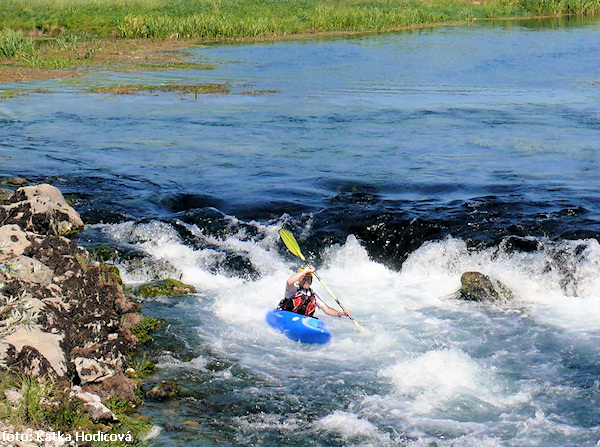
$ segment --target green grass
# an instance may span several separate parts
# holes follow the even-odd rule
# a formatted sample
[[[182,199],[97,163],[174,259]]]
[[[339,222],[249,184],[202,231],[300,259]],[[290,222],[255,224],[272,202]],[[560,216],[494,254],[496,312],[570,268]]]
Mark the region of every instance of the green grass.
[[[34,43],[32,37],[27,37],[21,32],[9,29],[0,30],[0,58],[10,58],[14,57],[34,54]]]
[[[600,0],[488,0],[484,1],[450,0],[3,0],[0,10],[0,28],[16,29],[48,35],[73,35],[105,37],[139,38],[233,39],[284,36],[309,32],[380,31],[403,27],[420,26],[493,18],[545,16],[552,15],[596,13],[600,11]]]
[[[2,372],[0,388],[0,418],[16,426],[26,426],[34,428],[51,428],[65,432],[81,428],[87,428],[92,426],[90,419],[82,412],[82,405],[80,401],[71,397],[66,393],[62,391],[49,379],[22,375],[17,377]],[[5,390],[16,390],[23,396],[17,406],[12,406],[3,399]]]
[[[163,325],[160,321],[152,317],[142,316],[141,321],[138,325],[132,328],[131,331],[138,339],[139,344],[143,344],[154,340],[150,334],[157,331]]]
[[[152,428],[152,424],[140,416],[134,413],[141,401],[131,401],[113,396],[109,397],[106,405],[115,413],[119,421],[108,426],[100,423],[93,423],[83,410],[83,406],[80,400],[69,395],[69,391],[48,378],[22,375],[14,375],[4,372],[0,372],[0,420],[14,426],[18,430],[24,427],[47,430],[55,432],[69,433],[75,438],[74,430],[79,430],[85,433],[94,433],[98,431],[125,434],[130,431],[134,438],[132,442],[123,443],[97,444],[115,446],[140,446],[145,444],[140,440]],[[19,403],[10,403],[6,398],[4,393],[9,390],[19,392],[21,396]]]

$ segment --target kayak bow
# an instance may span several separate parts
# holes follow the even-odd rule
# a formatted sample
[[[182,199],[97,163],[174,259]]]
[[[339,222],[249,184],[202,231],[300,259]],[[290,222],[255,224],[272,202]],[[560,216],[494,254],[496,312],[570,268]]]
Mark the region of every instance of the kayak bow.
[[[267,314],[266,319],[270,326],[278,330],[292,340],[307,343],[323,344],[329,342],[331,338],[331,334],[326,327],[324,322],[316,318],[305,316],[292,312],[281,310],[272,310]]]

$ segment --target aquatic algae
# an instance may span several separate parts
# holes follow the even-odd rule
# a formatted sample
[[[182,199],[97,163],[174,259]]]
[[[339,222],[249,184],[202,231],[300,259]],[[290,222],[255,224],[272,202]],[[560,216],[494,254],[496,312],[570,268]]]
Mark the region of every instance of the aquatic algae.
[[[97,87],[88,89],[88,93],[114,94],[117,95],[127,95],[147,93],[168,92],[173,92],[185,94],[228,94],[230,91],[226,84],[212,83],[208,84],[193,84],[187,85],[167,84],[154,86],[144,85],[117,85]]]

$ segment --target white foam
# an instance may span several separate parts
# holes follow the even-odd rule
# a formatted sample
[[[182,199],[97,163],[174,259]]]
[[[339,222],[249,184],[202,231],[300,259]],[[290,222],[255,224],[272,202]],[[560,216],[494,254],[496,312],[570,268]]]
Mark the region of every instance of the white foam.
[[[588,332],[600,330],[600,275],[596,274],[600,267],[600,246],[597,241],[567,241],[559,243],[543,242],[543,250],[530,253],[511,253],[495,248],[478,251],[469,250],[464,241],[449,237],[444,240],[425,244],[409,256],[400,272],[391,271],[381,264],[370,260],[366,251],[353,235],[343,245],[330,247],[323,252],[325,263],[319,273],[344,306],[353,311],[356,318],[376,326],[395,320],[401,323],[415,317],[411,312],[430,307],[442,308],[457,305],[445,298],[460,288],[460,275],[465,271],[477,270],[501,281],[517,294],[517,306],[525,306],[531,314],[545,323],[571,330]],[[263,238],[248,238],[243,229],[224,238],[205,237],[211,248],[196,249],[185,244],[171,225],[162,222],[128,223],[96,226],[121,243],[125,242],[173,268],[182,280],[215,297],[217,316],[232,323],[250,322],[260,318],[268,307],[274,306],[282,297],[285,280],[299,265],[288,265],[276,249],[278,224],[264,225],[252,223]],[[215,265],[225,255],[220,249],[241,253],[248,258],[261,277],[257,281],[216,272]],[[314,288],[332,308],[337,306],[324,287],[315,281]],[[146,277],[135,276],[123,271],[125,282],[153,280],[149,271]],[[200,229],[186,224],[187,229],[204,238]],[[557,253],[562,253],[564,263],[557,257]]]
[[[325,417],[320,419],[315,422],[315,428],[326,432],[339,435],[345,442],[354,438],[370,438],[372,443],[375,439],[378,445],[391,445],[391,439],[389,434],[383,433],[373,424],[367,420],[363,419],[352,413],[341,411],[335,411]],[[361,445],[368,445],[366,444],[358,444]]]
[[[546,323],[567,329],[577,329],[585,332],[600,330],[600,277],[597,273],[600,269],[600,245],[596,240],[551,242],[542,240],[542,249],[533,253],[509,252],[495,248],[477,251],[469,251],[464,241],[448,237],[442,241],[427,243],[410,255],[403,266],[402,275],[412,279],[415,284],[429,282],[438,284],[436,290],[442,297],[446,291],[449,295],[460,286],[460,275],[466,271],[479,271],[503,282],[515,293],[517,300],[516,306],[524,305],[535,317]]]
[[[499,438],[482,435],[478,433],[478,434],[465,435],[450,439],[443,439],[428,437],[424,437],[415,441],[409,441],[407,444],[408,447],[431,447],[432,445],[453,447],[503,447],[505,444]]]
[[[573,440],[574,444],[576,439],[581,436],[585,436],[586,429],[571,425],[563,422],[554,415],[545,415],[541,408],[536,407],[534,416],[516,424],[517,430],[517,438],[526,439],[538,438],[546,436],[555,436],[560,439],[569,439]]]
[[[160,362],[158,366],[164,368],[170,368],[174,367],[179,368],[185,368],[201,370],[205,370],[209,362],[210,361],[201,355],[194,358],[187,362],[181,361],[171,355],[167,354],[163,355],[159,358]]]
[[[546,394],[561,381],[560,370],[550,357],[535,361],[549,331],[548,343],[595,347],[600,321],[599,275],[600,247],[596,241],[540,242],[543,249],[530,253],[510,252],[497,247],[478,251],[468,249],[465,242],[455,238],[427,243],[410,255],[399,273],[371,260],[357,239],[351,235],[342,245],[330,247],[323,252],[324,265],[317,271],[340,300],[369,332],[368,336],[359,333],[349,320],[332,318],[317,312],[335,336],[326,346],[307,346],[291,341],[265,324],[265,315],[282,298],[286,279],[303,264],[292,263],[277,250],[278,226],[254,224],[259,238],[232,232],[222,239],[206,236],[191,224],[187,228],[214,248],[198,249],[185,245],[170,225],[161,223],[109,225],[102,230],[175,268],[183,280],[199,288],[198,300],[203,300],[202,337],[219,356],[231,357],[265,380],[293,395],[311,384],[336,379],[351,384],[358,380],[377,385],[379,391],[354,396],[353,405],[332,411],[316,421],[315,430],[327,432],[355,445],[392,445],[400,440],[380,427],[393,427],[393,433],[409,436],[406,445],[475,446],[495,447],[501,445],[501,435],[510,430],[523,446],[544,436],[544,430],[562,439],[585,437],[587,432],[542,413],[534,417],[526,417],[534,406],[545,407]],[[505,283],[516,294],[515,302],[501,305],[470,303],[448,298],[459,286],[462,272],[477,270]],[[261,276],[256,280],[213,272],[222,250],[244,254]],[[296,420],[267,416],[261,419],[241,418],[238,422],[249,430],[253,428],[284,431],[295,428]],[[330,306],[337,306],[324,287],[315,281],[313,287]],[[201,357],[179,366],[204,370],[207,361]],[[540,383],[528,379],[531,364],[543,379]],[[231,380],[233,374],[227,369],[220,379]]]
[[[436,408],[444,408],[452,401],[458,399],[468,399],[486,402],[492,405],[503,405],[506,401],[502,393],[504,388],[497,380],[494,373],[473,359],[467,354],[457,349],[441,349],[427,352],[414,358],[401,361],[391,367],[383,369],[380,374],[391,379],[397,394],[402,395],[410,402],[411,411],[420,414],[427,414]]]

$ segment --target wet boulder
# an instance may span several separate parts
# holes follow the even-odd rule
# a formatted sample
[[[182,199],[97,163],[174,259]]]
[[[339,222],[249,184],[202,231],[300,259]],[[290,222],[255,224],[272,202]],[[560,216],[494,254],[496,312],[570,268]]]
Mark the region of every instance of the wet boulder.
[[[512,300],[514,296],[513,292],[501,282],[479,272],[473,271],[462,273],[461,280],[461,287],[458,293],[458,298],[471,301],[486,302],[505,301]]]

